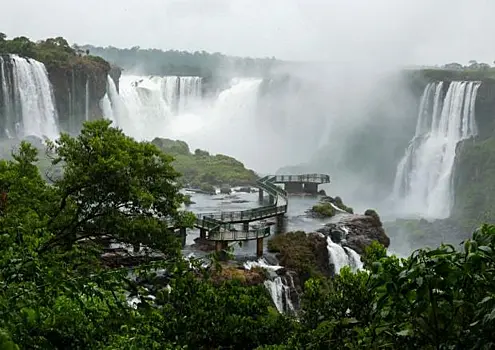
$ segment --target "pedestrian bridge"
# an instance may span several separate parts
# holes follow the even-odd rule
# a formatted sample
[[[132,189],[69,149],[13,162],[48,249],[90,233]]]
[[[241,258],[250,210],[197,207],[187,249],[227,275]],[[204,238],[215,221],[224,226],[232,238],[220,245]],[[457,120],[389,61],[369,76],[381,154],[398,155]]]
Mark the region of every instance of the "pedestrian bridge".
[[[227,211],[204,213],[196,214],[196,221],[194,226],[200,230],[200,237],[207,240],[215,241],[216,250],[220,251],[227,248],[229,242],[240,241],[257,240],[257,255],[261,257],[263,250],[263,239],[269,236],[272,222],[268,223],[267,219],[276,218],[276,226],[281,228],[288,206],[288,194],[299,190],[316,194],[318,184],[330,183],[330,176],[322,174],[304,174],[302,175],[268,175],[258,180],[256,185],[259,189],[259,199],[261,203],[265,203],[265,198],[264,193],[268,194],[268,204],[257,208],[238,211]],[[276,184],[284,184],[290,191],[279,186]],[[257,221],[258,225],[251,225]],[[239,227],[241,223],[243,228]]]

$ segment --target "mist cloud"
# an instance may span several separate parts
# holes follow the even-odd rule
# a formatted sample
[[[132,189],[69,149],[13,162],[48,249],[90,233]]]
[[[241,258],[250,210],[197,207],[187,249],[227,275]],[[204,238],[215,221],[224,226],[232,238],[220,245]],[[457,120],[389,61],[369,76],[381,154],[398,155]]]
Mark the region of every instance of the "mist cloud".
[[[439,64],[453,61],[466,62],[471,59],[492,63],[495,53],[488,44],[495,27],[491,17],[495,10],[495,2],[488,0],[463,1],[459,0],[358,0],[348,1],[340,0],[158,0],[87,0],[83,2],[72,0],[19,0],[2,3],[3,18],[1,30],[10,36],[25,35],[36,39],[61,35],[72,42],[121,47],[139,46],[149,48],[217,51],[229,54],[280,58],[294,60],[304,60],[415,64]]]

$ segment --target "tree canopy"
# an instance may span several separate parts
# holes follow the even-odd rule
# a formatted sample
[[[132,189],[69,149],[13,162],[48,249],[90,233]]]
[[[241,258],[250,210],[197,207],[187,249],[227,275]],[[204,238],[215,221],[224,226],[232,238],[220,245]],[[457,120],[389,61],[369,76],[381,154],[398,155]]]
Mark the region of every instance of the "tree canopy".
[[[47,152],[54,165],[62,166],[62,172],[56,176],[49,172],[52,183],[45,182],[36,165],[37,150],[24,141],[10,160],[0,160],[0,349],[355,349],[456,349],[489,349],[495,345],[495,226],[483,225],[458,249],[449,245],[415,251],[408,259],[389,255],[379,243],[372,244],[363,255],[364,269],[354,273],[347,267],[331,279],[311,272],[301,295],[301,308],[296,317],[278,314],[263,284],[248,286],[236,279],[216,281],[211,268],[203,266],[201,261],[182,257],[175,235],[168,229],[170,222],[190,225],[193,217],[179,208],[184,198],[179,192],[178,175],[172,165],[173,158],[147,142],[137,142],[105,121],[86,122],[80,135],[75,137],[64,134],[57,140],[47,142]],[[142,250],[142,261],[127,268],[105,265],[107,238],[117,242],[149,247]],[[311,252],[305,248],[304,259],[309,261]],[[298,240],[305,241],[303,232],[298,232]],[[158,261],[150,259],[153,254],[160,257]]]

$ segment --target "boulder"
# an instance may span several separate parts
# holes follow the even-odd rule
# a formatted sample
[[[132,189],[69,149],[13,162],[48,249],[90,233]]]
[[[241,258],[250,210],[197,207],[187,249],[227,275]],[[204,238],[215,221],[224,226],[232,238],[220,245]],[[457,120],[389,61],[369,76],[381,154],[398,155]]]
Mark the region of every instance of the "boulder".
[[[232,191],[230,187],[229,187],[224,186],[220,188],[220,193],[223,194],[231,194]]]
[[[385,247],[388,248],[390,244],[390,240],[384,230],[378,215],[349,215],[344,217],[337,223],[326,224],[322,233],[331,235],[332,241],[349,247],[361,255],[363,254],[366,247],[370,245],[373,241],[377,241]],[[338,236],[340,234],[340,242]]]

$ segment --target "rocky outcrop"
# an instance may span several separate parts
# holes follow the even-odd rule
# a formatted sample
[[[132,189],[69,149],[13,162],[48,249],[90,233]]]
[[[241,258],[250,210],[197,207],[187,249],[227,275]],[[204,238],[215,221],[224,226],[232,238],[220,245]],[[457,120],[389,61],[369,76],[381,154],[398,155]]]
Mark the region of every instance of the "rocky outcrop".
[[[46,64],[55,97],[57,110],[59,117],[59,127],[63,130],[72,133],[77,133],[86,119],[91,120],[102,118],[102,112],[99,105],[100,101],[106,93],[107,77],[111,69],[110,64],[99,57],[86,56],[84,57],[74,57],[67,65]]]
[[[363,215],[346,215],[341,217],[338,223],[329,223],[323,228],[318,230],[318,232],[330,237],[334,243],[349,247],[355,251],[360,255],[364,253],[366,247],[370,245],[373,241],[377,241],[387,248],[390,244],[390,240],[384,231],[383,226],[376,212],[369,210]]]
[[[296,271],[297,277],[297,281],[296,285],[302,286],[308,278],[318,276],[325,276],[330,277],[332,273],[329,263],[329,258],[326,239],[317,233],[311,233],[307,234],[301,230],[296,232],[289,232],[283,235],[278,235],[268,241],[268,250],[276,255],[278,262],[288,270]]]

